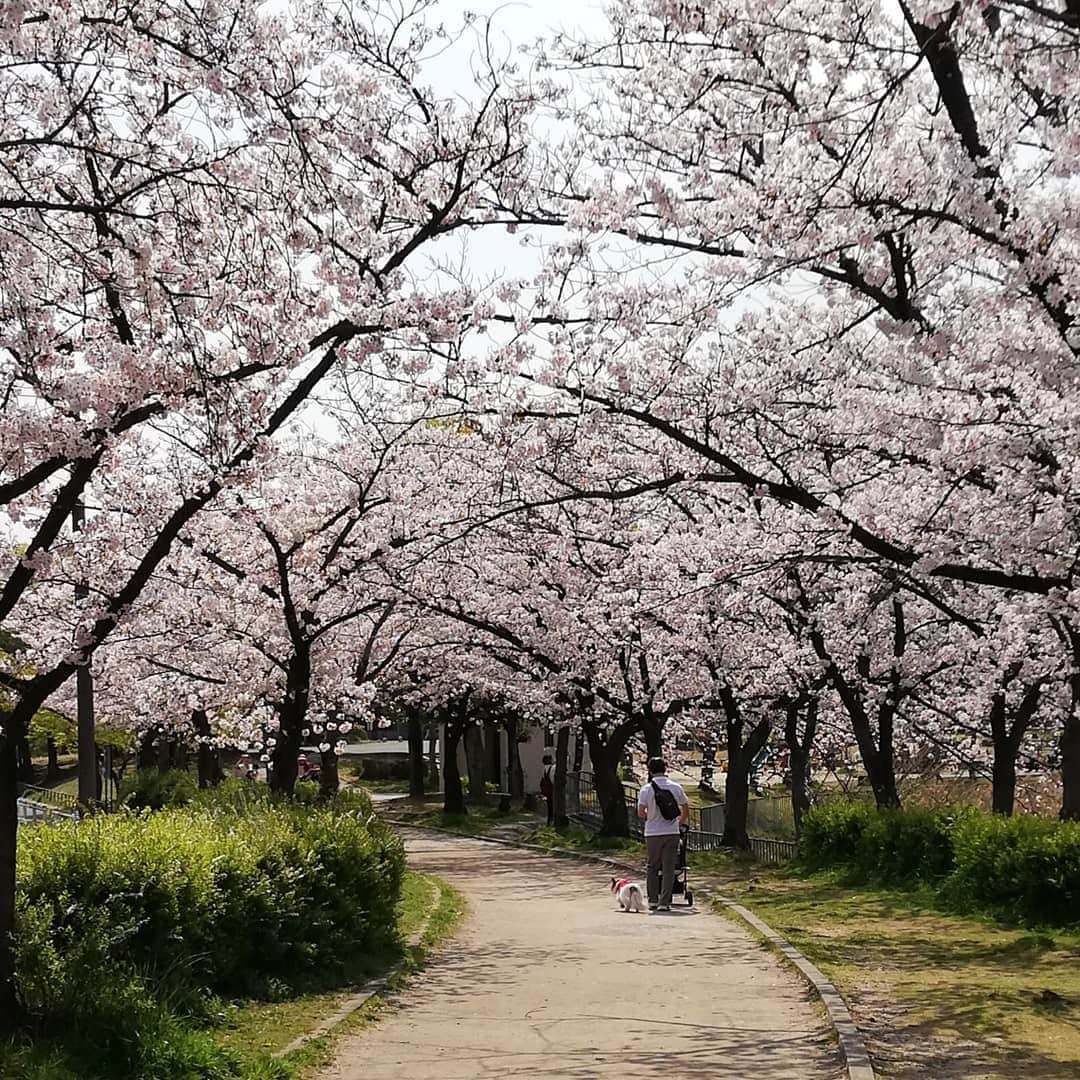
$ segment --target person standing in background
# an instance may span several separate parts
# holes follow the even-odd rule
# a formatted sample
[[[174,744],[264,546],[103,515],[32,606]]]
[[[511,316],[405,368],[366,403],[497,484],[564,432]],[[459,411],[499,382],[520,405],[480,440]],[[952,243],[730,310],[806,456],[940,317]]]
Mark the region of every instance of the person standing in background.
[[[552,754],[543,754],[543,770],[540,782],[540,793],[546,802],[547,810],[547,824],[551,826],[554,822],[555,763]]]

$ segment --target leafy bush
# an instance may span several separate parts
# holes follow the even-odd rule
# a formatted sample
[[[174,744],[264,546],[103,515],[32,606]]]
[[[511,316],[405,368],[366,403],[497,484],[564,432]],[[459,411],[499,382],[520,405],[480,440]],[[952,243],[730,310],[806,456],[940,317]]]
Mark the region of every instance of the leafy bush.
[[[409,764],[407,756],[393,754],[389,755],[366,755],[339,759],[340,766],[359,778],[370,780],[407,780],[409,775]]]
[[[952,870],[954,861],[952,829],[960,818],[972,812],[966,808],[949,807],[932,809],[889,810],[874,814],[864,829],[858,850],[864,871],[890,883],[905,886],[923,882],[934,882],[948,875]]]
[[[391,942],[405,859],[400,841],[369,813],[366,799],[344,805],[304,807],[255,798],[240,811],[226,805],[113,816],[29,831],[19,850],[17,968],[20,990],[31,1014],[44,1021],[92,1022],[124,1012],[140,997],[190,992],[239,993],[261,990],[276,981],[287,984],[345,961],[350,950],[379,950]]]
[[[1068,925],[1080,923],[1080,824],[1028,816],[1008,817],[987,814],[971,807],[877,811],[870,805],[858,802],[835,801],[813,808],[803,821],[803,855],[812,866],[842,868],[859,878],[908,887],[925,884],[931,886],[940,902],[956,910],[992,912],[1030,925]]]
[[[147,768],[139,770],[125,780],[120,793],[121,803],[133,809],[161,809],[165,807],[182,807],[190,804],[198,792],[197,782],[193,774],[184,769],[170,769],[162,771],[156,768]]]
[[[342,788],[328,801],[324,798],[318,783],[297,781],[292,797],[273,793],[265,784],[227,778],[215,787],[196,792],[190,803],[192,807],[243,813],[272,806],[328,806],[336,812],[350,812],[367,818],[372,817],[374,810],[371,800],[363,790]],[[384,828],[376,819],[368,823],[374,828]]]
[[[1029,816],[1009,817],[982,814],[969,816],[958,823],[952,835],[956,866],[942,890],[955,907],[987,906],[1027,923],[1053,925],[1080,923],[1080,822],[1065,822]]]
[[[801,836],[801,850],[808,862],[815,866],[825,867],[847,865],[858,848],[865,830],[875,815],[874,806],[863,802],[842,800],[830,800],[813,807],[803,818]]]

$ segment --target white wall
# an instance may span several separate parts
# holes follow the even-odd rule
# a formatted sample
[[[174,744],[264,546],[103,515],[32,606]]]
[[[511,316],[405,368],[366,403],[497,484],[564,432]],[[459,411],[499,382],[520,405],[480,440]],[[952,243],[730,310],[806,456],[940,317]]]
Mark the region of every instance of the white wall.
[[[538,793],[543,769],[542,758],[546,751],[555,756],[555,746],[545,747],[545,730],[541,727],[532,726],[527,729],[528,739],[519,744],[519,754],[524,775],[524,785],[526,793]],[[505,775],[508,747],[505,733],[500,733],[500,766],[503,772],[501,783],[505,785],[509,779]],[[467,776],[467,767],[463,739],[458,746],[459,771],[463,781]],[[567,764],[572,768],[575,740],[579,738],[584,742],[584,734],[572,731]],[[445,731],[440,727],[439,757],[440,761],[440,778],[442,777],[445,748]],[[587,743],[584,744],[583,771],[591,771]]]

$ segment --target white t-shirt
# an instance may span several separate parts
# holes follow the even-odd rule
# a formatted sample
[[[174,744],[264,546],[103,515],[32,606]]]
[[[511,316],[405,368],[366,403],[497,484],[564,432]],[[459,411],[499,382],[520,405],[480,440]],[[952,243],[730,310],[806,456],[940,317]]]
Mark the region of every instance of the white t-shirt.
[[[645,836],[666,835],[678,835],[680,830],[680,821],[678,817],[669,821],[663,818],[656,803],[655,795],[650,782],[641,788],[638,798],[638,805],[646,809]],[[671,791],[680,807],[688,805],[688,799],[680,785],[670,780],[666,776],[661,775],[651,778],[656,782],[657,786]]]

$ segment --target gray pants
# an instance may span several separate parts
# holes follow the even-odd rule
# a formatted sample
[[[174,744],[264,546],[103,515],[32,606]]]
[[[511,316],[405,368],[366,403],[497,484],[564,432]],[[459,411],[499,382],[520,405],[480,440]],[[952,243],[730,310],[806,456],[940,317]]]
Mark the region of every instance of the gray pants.
[[[647,883],[648,901],[650,905],[670,905],[680,844],[680,838],[678,834],[646,836],[647,872]]]

